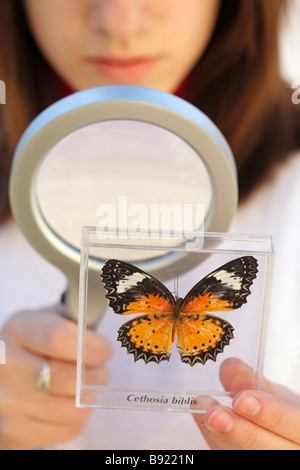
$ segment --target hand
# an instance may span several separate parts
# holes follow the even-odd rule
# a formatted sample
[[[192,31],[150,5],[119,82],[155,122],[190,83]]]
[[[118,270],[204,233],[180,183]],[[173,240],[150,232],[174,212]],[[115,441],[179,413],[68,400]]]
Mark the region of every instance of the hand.
[[[233,409],[214,404],[204,415],[193,415],[196,422],[211,448],[215,450],[300,450],[300,398],[292,395],[282,387],[273,385],[267,381],[264,381],[264,391],[246,390],[251,387],[252,370],[241,361],[234,359],[229,359],[222,364],[220,374],[221,381],[225,389],[236,393],[233,402]]]
[[[4,327],[1,336],[6,345],[6,365],[0,365],[0,449],[32,449],[48,446],[71,439],[81,431],[89,412],[85,409],[76,409],[75,404],[77,334],[77,324],[64,318],[50,310],[45,310],[41,312],[23,312],[12,317]],[[107,372],[104,365],[113,352],[109,342],[92,331],[87,331],[86,342],[86,352],[87,380],[89,375],[93,373],[93,379],[104,384],[107,380]],[[51,370],[51,390],[47,392],[38,389],[36,384],[42,365],[46,360]]]

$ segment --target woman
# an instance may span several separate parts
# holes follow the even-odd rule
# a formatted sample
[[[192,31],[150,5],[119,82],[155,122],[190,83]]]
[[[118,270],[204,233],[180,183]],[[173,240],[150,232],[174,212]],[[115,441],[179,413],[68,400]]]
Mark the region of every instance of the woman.
[[[291,103],[291,91],[280,79],[278,52],[278,32],[281,16],[288,2],[283,0],[264,2],[257,0],[188,0],[182,8],[182,0],[63,0],[24,0],[21,7],[18,1],[6,0],[0,6],[2,22],[0,63],[1,77],[7,84],[7,103],[1,110],[0,204],[1,232],[4,265],[3,278],[11,274],[18,287],[18,297],[11,289],[11,283],[3,283],[3,309],[6,315],[22,309],[19,299],[32,309],[11,316],[4,326],[2,335],[7,347],[7,365],[1,368],[0,418],[1,422],[0,445],[4,448],[33,448],[65,441],[78,434],[86,423],[87,411],[74,409],[74,396],[76,349],[76,327],[50,309],[34,311],[32,307],[46,304],[45,299],[55,300],[63,284],[62,278],[32,253],[9,218],[7,188],[12,154],[22,132],[34,116],[48,105],[72,90],[117,83],[144,85],[180,95],[200,108],[219,126],[231,145],[238,166],[241,207],[233,228],[240,231],[276,233],[277,239],[284,238],[278,250],[282,266],[287,267],[283,282],[287,279],[288,297],[293,298],[292,281],[297,274],[297,266],[290,267],[286,261],[300,245],[286,246],[288,230],[283,233],[278,214],[274,218],[274,194],[295,189],[288,184],[290,176],[299,171],[298,159],[287,159],[295,151],[300,149],[300,109]],[[223,364],[220,378],[226,389],[238,393],[234,401],[234,411],[212,405],[203,419],[195,415],[195,421],[212,448],[229,449],[300,449],[299,428],[300,407],[282,396],[276,387],[266,382],[264,392],[245,391],[251,382],[251,371],[242,363],[233,360]],[[201,446],[201,439],[190,417],[171,417],[139,414],[137,419],[121,411],[98,414],[99,424],[91,419],[86,430],[76,442],[62,447],[92,448],[185,448]],[[106,383],[105,363],[110,357],[111,347],[103,338],[89,331],[87,358],[88,371]],[[46,358],[51,367],[52,380],[50,393],[46,394],[36,387],[36,380]],[[26,282],[20,266],[14,264],[21,255],[32,268],[23,296],[21,287]],[[295,305],[291,303],[288,312],[293,331],[297,331]],[[282,301],[279,290],[282,275],[275,277],[276,304]],[[282,209],[289,209],[300,196],[295,192]],[[292,225],[295,242],[299,239],[299,222]],[[275,313],[274,326],[281,326],[281,317]],[[40,272],[46,273],[45,284],[40,277]],[[262,215],[262,197],[267,213]],[[272,338],[278,338],[278,331],[272,330]],[[277,378],[276,371],[270,369],[272,377]]]

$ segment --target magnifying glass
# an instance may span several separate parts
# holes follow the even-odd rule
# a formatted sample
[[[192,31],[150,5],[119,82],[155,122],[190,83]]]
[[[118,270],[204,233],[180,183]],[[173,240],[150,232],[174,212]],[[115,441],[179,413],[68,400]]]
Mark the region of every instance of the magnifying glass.
[[[124,226],[124,211],[120,210],[120,203],[132,208],[136,203],[149,208],[151,204],[180,204],[203,204],[203,220],[195,220],[195,226],[211,232],[226,232],[236,211],[238,196],[236,167],[230,147],[221,133],[208,117],[192,105],[173,95],[144,87],[115,85],[95,88],[75,93],[55,103],[44,111],[32,122],[24,133],[15,152],[10,179],[10,198],[13,215],[22,232],[35,249],[46,259],[60,269],[68,278],[68,288],[66,298],[66,310],[72,318],[77,319],[81,231],[83,226],[97,226],[106,215],[105,211],[109,207],[116,208],[116,226]],[[101,297],[98,271],[89,273],[90,294],[89,323],[95,323],[105,307],[99,304]],[[160,268],[181,261],[162,256],[159,261]],[[98,260],[100,267],[105,262],[104,252]],[[151,273],[151,259],[147,259],[147,271]],[[157,260],[153,260],[153,269],[157,269]],[[195,261],[190,257],[190,266]]]

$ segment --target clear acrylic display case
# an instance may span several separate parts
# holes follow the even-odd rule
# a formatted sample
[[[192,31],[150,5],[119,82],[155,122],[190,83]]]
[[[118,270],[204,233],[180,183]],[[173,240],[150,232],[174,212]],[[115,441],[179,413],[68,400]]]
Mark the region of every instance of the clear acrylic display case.
[[[271,236],[263,235],[205,233],[198,237],[185,239],[160,233],[155,235],[144,232],[138,236],[116,230],[100,237],[97,227],[84,227],[82,237],[79,302],[78,337],[77,406],[82,407],[178,411],[202,413],[211,403],[217,402],[231,406],[232,394],[223,390],[219,375],[220,366],[227,358],[240,358],[253,368],[253,388],[259,389],[262,382],[269,302],[270,298],[274,255]],[[97,376],[86,370],[86,332],[90,327],[109,340],[114,350],[114,356],[106,364],[109,378],[105,386],[99,382]],[[136,312],[128,315],[128,310]]]

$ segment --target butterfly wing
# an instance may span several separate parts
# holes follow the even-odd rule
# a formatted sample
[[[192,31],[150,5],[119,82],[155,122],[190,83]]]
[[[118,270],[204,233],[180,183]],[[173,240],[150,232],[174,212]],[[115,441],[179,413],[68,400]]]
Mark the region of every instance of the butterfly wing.
[[[118,314],[135,314],[139,313],[150,314],[173,312],[175,305],[175,301],[169,290],[159,281],[142,270],[128,263],[121,261],[112,259],[107,261],[102,269],[102,279],[107,292],[106,296],[109,301],[110,307]]]
[[[222,266],[208,275],[193,287],[182,302],[180,313],[176,321],[177,345],[182,361],[193,365],[198,362],[205,364],[208,359],[216,360],[217,354],[223,351],[233,337],[234,329],[230,323],[216,316],[209,314],[209,312],[226,311],[239,308],[245,303],[250,292],[250,288],[257,274],[257,261],[254,257],[249,256],[236,259]]]
[[[247,302],[247,298],[250,293],[250,288],[258,272],[257,266],[258,266],[257,260],[253,256],[249,256],[236,259],[222,266],[208,275],[193,287],[184,299],[181,310],[182,313],[196,313],[224,311],[240,308],[243,304]]]
[[[233,336],[233,327],[226,321],[216,316],[196,313],[192,314],[179,316],[176,322],[177,340],[177,348],[180,354],[182,362],[188,363],[192,366],[197,363],[205,364],[208,359],[215,361],[218,353],[223,352],[224,347],[228,345]]]
[[[132,314],[143,314],[123,324],[118,331],[118,339],[130,354],[134,355],[135,361],[142,359],[147,363],[152,361],[159,363],[170,358],[173,338],[175,301],[172,295],[166,287],[156,279],[133,265],[117,260],[107,260],[102,270],[102,279],[107,292],[106,296],[112,309],[115,313],[123,315]]]
[[[146,363],[153,361],[154,362],[159,363],[164,360],[168,361],[171,355],[173,331],[173,317],[169,314],[159,313],[161,314],[150,314],[137,317],[123,324],[118,331],[118,340],[121,341],[123,347],[126,347],[128,352],[134,355],[134,360],[142,359]]]

